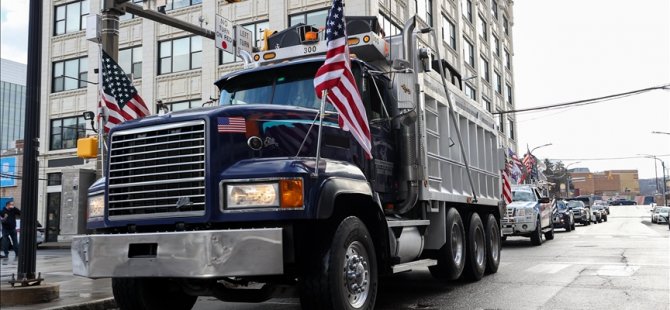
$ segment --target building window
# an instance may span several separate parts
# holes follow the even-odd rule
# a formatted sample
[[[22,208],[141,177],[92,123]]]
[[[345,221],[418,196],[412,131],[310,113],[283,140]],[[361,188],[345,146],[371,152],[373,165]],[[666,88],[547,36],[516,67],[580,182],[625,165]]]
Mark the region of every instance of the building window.
[[[503,30],[505,34],[509,36],[509,26],[508,19],[503,14]]]
[[[201,107],[203,102],[199,99],[193,99],[195,100],[182,101],[170,103],[167,104],[168,108],[169,106],[170,111],[178,111],[190,109],[196,107]]]
[[[496,56],[500,57],[500,41],[498,37],[494,34],[492,34],[493,38],[493,43],[492,41],[493,46],[492,47]]]
[[[142,50],[141,46],[124,49],[119,51],[119,62],[118,62],[122,69],[126,74],[132,74],[134,79],[138,79],[142,77]]]
[[[124,21],[132,19],[136,16],[135,15],[127,12],[124,14],[119,16],[119,20],[122,21]],[[132,0],[128,2],[131,2],[137,4],[142,5],[142,4],[144,0]]]
[[[479,34],[483,39],[484,41],[488,41],[487,30],[487,24],[483,16],[481,15],[479,15]]]
[[[386,36],[391,36],[396,35],[401,33],[401,26],[398,24],[394,22],[388,17],[384,14],[380,12],[378,16],[378,19],[385,35]]]
[[[58,35],[84,30],[86,27],[86,17],[89,13],[89,0],[84,0],[61,5],[55,7],[55,16],[54,35]]]
[[[497,72],[495,72],[495,76],[494,87],[497,93],[502,94],[502,80],[501,75]]]
[[[244,28],[252,32],[252,39],[254,43],[255,41],[255,46],[260,48],[262,46],[263,42],[263,32],[264,30],[269,28],[269,22],[267,21],[261,21],[263,22],[259,22],[243,25]],[[324,20],[325,22],[325,18],[324,16]]]
[[[465,62],[471,66],[473,68],[475,68],[474,46],[464,37],[464,42],[463,53]]]
[[[454,24],[443,14],[442,17],[442,37],[443,41],[447,43],[451,48],[456,49],[456,28]],[[447,35],[449,36],[447,41]]]
[[[202,38],[199,36],[194,36],[160,42],[159,45],[159,74],[163,74],[201,68],[202,56]]]
[[[488,112],[492,112],[492,105],[491,101],[486,98],[483,97],[483,108],[485,108]]]
[[[496,19],[498,19],[498,5],[496,0],[491,0],[491,10],[492,16]]]
[[[513,140],[515,140],[514,123],[514,121],[510,120],[508,120],[508,137]]]
[[[433,9],[432,11],[433,5],[433,1],[431,0],[425,0],[425,18],[428,25],[432,27],[433,25]]]
[[[480,58],[481,61],[480,66],[480,73],[483,78],[488,82],[490,82],[490,78],[489,63],[483,56],[481,57]]]
[[[82,88],[86,87],[86,81],[88,77],[87,57],[80,58],[62,61],[53,63],[53,69],[52,92],[57,92]]]
[[[504,114],[498,114],[498,128],[501,133],[504,133]],[[496,111],[499,113],[502,111],[498,110]]]
[[[472,23],[473,22],[472,5],[472,1],[470,0],[463,0],[465,1],[461,1],[462,7],[462,12],[466,19]]]
[[[477,101],[476,100],[476,90],[468,84],[465,84],[464,91],[466,95],[467,96],[473,100]]]
[[[511,58],[509,53],[505,48],[504,53],[504,60],[505,66],[507,69],[511,69]]]
[[[513,104],[512,92],[512,88],[510,84],[506,83],[506,95],[507,101],[509,104]]]
[[[238,61],[243,61],[240,57],[236,57],[232,54],[219,49],[218,51],[219,55],[219,65],[221,65]]]
[[[170,1],[168,0],[165,9],[168,10],[172,10],[190,6],[192,5],[201,4],[203,0],[174,0]]]
[[[82,138],[86,136],[86,124],[83,116],[78,116],[76,117],[64,118],[51,120],[50,133],[50,150],[55,150],[75,148],[77,144],[77,139]]]
[[[62,173],[47,173],[47,186],[57,186],[62,185]]]
[[[293,14],[289,16],[289,27],[291,27],[301,23],[315,27],[320,29],[325,28],[326,21],[329,10],[327,9],[321,9],[321,10],[304,13]]]

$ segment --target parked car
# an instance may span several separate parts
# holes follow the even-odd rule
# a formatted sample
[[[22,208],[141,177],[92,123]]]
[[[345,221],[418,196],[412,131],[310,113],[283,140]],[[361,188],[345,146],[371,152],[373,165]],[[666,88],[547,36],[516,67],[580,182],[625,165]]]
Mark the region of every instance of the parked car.
[[[553,220],[554,228],[564,228],[568,232],[575,229],[575,222],[574,215],[572,211],[568,206],[568,202],[563,200],[555,200],[555,207],[553,216]]]
[[[663,208],[663,206],[655,206],[651,211],[651,222],[653,223],[657,223],[658,221],[659,213],[661,208]]]
[[[638,204],[634,201],[626,199],[617,199],[616,200],[612,200],[609,204],[613,206],[618,205],[636,205]]]
[[[568,202],[568,208],[572,210],[575,222],[578,222],[586,226],[590,225],[592,220],[592,214],[590,208],[587,208],[583,202],[579,200],[572,200]]]
[[[610,213],[610,208],[607,202],[602,200],[598,200],[594,202],[594,206],[597,205],[603,206],[608,216]]]
[[[608,213],[605,207],[602,205],[595,204],[592,208],[593,212],[600,212],[598,222],[604,221],[606,222],[608,218]]]
[[[657,218],[656,223],[664,223],[668,222],[668,217],[670,217],[670,207],[665,206],[667,207],[662,207],[658,208]]]
[[[45,239],[45,230],[44,228],[38,220],[37,224],[36,241],[37,246],[38,245],[44,243]],[[16,222],[17,236],[18,241],[20,242],[21,228],[21,220],[17,218]],[[13,246],[10,242],[10,250],[12,250]],[[0,241],[2,237],[2,235],[1,230],[0,232]]]

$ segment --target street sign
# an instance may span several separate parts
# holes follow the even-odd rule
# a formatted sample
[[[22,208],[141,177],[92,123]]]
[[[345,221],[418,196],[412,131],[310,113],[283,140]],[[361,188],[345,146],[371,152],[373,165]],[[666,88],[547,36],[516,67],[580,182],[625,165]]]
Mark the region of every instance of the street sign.
[[[253,32],[239,25],[236,28],[237,55],[239,56],[241,50],[245,50],[250,54],[252,53],[253,39]]]
[[[225,51],[226,52],[233,54],[235,53],[234,44],[234,36],[233,23],[230,21],[217,14],[215,20],[215,41],[216,47]]]

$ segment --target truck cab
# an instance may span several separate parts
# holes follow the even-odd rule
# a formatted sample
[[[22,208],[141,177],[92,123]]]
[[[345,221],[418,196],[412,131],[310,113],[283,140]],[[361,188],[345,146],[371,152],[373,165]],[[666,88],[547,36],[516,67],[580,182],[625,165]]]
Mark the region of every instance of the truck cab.
[[[504,237],[511,236],[519,236],[530,237],[533,245],[542,245],[542,233],[547,240],[552,240],[554,236],[554,229],[552,219],[553,210],[551,202],[549,198],[542,195],[541,189],[536,186],[530,185],[516,185],[512,187],[512,202],[507,205],[507,210],[506,215],[502,221],[502,232]]]

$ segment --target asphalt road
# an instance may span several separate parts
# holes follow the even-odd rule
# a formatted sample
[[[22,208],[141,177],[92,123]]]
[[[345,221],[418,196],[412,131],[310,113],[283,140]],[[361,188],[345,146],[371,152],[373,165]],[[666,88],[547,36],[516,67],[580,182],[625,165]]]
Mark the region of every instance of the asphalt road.
[[[649,206],[614,206],[608,222],[584,227],[579,224],[576,230],[568,233],[558,229],[554,240],[547,241],[540,247],[532,246],[527,238],[510,238],[503,245],[502,260],[499,272],[474,283],[458,282],[444,283],[434,280],[426,269],[399,274],[382,279],[376,309],[637,309],[670,309],[670,232],[667,225],[651,224]],[[111,297],[110,279],[92,280],[71,275],[70,250],[38,250],[37,268],[49,283],[59,283],[61,298],[47,305],[38,305],[8,308],[15,310],[34,310],[75,304]],[[200,297],[194,308],[200,310],[300,309],[297,298],[274,299],[258,304],[225,303],[210,297]],[[0,281],[5,283],[16,270],[16,261],[10,253],[11,258],[0,260]]]
[[[498,273],[487,276],[478,282],[470,283],[458,282],[444,283],[434,280],[426,269],[409,272],[382,279],[376,309],[609,309],[670,309],[670,231],[667,225],[651,224],[649,206],[611,206],[612,212],[607,222],[588,226],[579,225],[575,231],[567,232],[557,228],[556,238],[537,247],[531,245],[529,239],[512,237],[503,244],[502,262]],[[201,310],[226,309],[300,309],[298,299],[273,299],[261,304],[224,303],[210,297],[201,297],[194,309]]]

